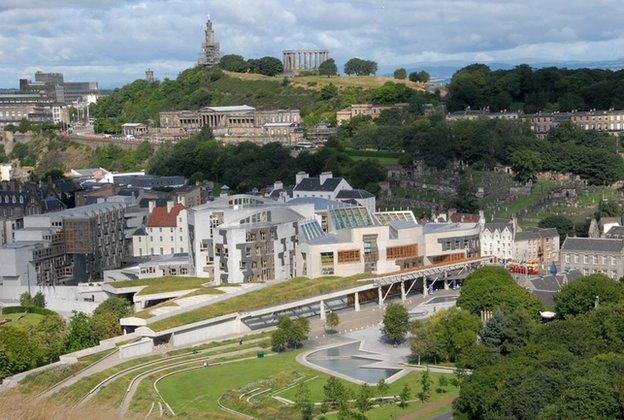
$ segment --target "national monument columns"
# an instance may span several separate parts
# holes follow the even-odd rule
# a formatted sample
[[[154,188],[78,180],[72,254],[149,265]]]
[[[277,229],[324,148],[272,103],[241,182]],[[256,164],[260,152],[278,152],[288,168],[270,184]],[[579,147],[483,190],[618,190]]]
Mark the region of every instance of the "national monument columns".
[[[329,50],[285,50],[283,53],[283,64],[285,73],[294,72],[301,70],[314,70],[318,69],[320,65],[329,58]]]

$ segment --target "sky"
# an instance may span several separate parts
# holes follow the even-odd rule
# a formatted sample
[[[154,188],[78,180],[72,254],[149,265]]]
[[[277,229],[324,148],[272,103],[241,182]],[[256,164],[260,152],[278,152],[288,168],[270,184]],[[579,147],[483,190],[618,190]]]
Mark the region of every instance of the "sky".
[[[200,52],[206,18],[210,14],[223,54],[235,53],[248,57],[274,56],[281,58],[282,49],[327,48],[340,66],[350,57],[373,59],[383,68],[451,63],[520,63],[616,60],[624,57],[624,8],[620,0],[275,0],[0,0],[0,87],[18,87],[18,78],[33,78],[35,70],[64,72],[67,81],[96,81],[104,88],[116,87],[143,76],[148,67],[154,70],[157,78],[174,77],[182,70],[194,65]]]

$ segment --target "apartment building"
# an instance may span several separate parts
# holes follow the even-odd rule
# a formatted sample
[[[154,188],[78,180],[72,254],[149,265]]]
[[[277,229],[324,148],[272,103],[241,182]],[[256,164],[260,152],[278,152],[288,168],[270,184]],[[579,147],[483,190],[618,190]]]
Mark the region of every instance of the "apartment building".
[[[620,239],[604,238],[589,238],[567,237],[564,242],[561,248],[560,262],[561,270],[565,272],[577,270],[586,275],[599,273],[604,274],[614,279],[620,279],[624,274],[624,240]]]
[[[301,171],[296,174],[295,183],[292,192],[293,198],[311,197],[324,198],[328,200],[335,200],[340,201],[354,205],[359,205],[367,208],[372,214],[376,209],[376,199],[374,195],[364,190],[358,189],[353,189],[351,185],[342,177],[334,177],[331,171],[322,172],[318,177],[310,177],[308,173]]]
[[[560,240],[559,235],[556,229],[540,229],[534,228],[521,231],[515,233],[514,242],[514,259],[518,262],[523,263],[546,264],[559,261],[559,256]]]
[[[158,205],[153,200],[149,204],[149,211],[145,225],[137,229],[132,236],[132,253],[134,257],[139,257],[159,255],[171,255],[181,253],[187,253],[189,249],[188,224],[188,212],[186,207],[182,204],[169,201],[164,205]]]

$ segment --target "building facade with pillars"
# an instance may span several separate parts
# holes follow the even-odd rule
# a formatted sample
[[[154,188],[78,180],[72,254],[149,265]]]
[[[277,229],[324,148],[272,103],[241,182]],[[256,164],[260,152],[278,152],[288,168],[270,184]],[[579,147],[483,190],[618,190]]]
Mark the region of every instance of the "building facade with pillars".
[[[261,111],[247,105],[233,106],[205,107],[197,111],[184,111],[162,112],[159,115],[161,130],[173,136],[183,136],[199,132],[206,125],[210,127],[215,137],[224,142],[250,141],[261,144],[276,141],[288,145],[297,143],[303,136],[300,113],[298,109],[266,110]]]
[[[295,73],[301,70],[317,70],[322,63],[330,58],[328,50],[283,50],[283,64],[285,73]]]

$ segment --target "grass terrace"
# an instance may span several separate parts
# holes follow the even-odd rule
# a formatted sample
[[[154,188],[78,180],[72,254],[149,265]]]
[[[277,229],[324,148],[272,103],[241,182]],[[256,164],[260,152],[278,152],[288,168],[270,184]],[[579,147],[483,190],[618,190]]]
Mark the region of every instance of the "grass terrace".
[[[33,313],[13,313],[11,314],[0,314],[0,327],[5,326],[11,326],[25,329],[29,327],[33,327],[37,325],[42,320],[47,316],[39,314]]]
[[[233,313],[254,310],[274,305],[281,304],[353,287],[359,284],[363,284],[359,280],[370,277],[370,274],[359,274],[351,277],[325,277],[312,280],[305,277],[299,277],[276,284],[222,301],[204,307],[180,314],[153,323],[148,326],[155,331],[160,331]],[[134,316],[143,316],[140,313]]]
[[[167,276],[160,278],[142,279],[111,282],[107,284],[117,289],[131,287],[146,286],[138,292],[137,295],[146,295],[184,290],[201,288],[203,284],[208,282],[211,280],[206,278],[190,277]],[[219,294],[221,291],[211,288],[205,288],[208,293]]]
[[[379,164],[383,166],[387,166],[398,165],[401,153],[397,152],[384,151],[364,150],[359,150],[351,149],[347,150],[347,154],[354,160],[365,160],[369,159],[376,160]]]

